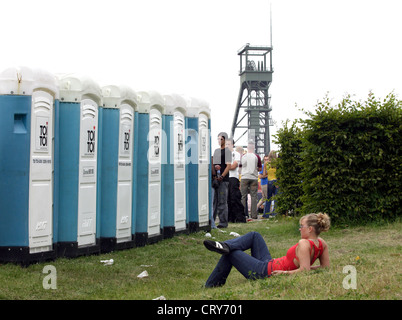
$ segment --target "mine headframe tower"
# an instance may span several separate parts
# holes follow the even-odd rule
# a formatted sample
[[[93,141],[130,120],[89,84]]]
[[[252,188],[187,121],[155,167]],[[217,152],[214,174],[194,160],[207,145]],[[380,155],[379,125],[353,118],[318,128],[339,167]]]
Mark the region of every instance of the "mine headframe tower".
[[[238,96],[237,104],[232,124],[231,133],[235,143],[247,134],[247,139],[255,142],[255,153],[261,155],[268,154],[270,150],[270,134],[269,127],[273,125],[270,113],[272,109],[270,105],[270,97],[268,92],[272,79],[273,68],[272,67],[272,46],[254,46],[247,44],[238,51],[240,59],[240,69],[239,73],[240,79],[240,88]]]

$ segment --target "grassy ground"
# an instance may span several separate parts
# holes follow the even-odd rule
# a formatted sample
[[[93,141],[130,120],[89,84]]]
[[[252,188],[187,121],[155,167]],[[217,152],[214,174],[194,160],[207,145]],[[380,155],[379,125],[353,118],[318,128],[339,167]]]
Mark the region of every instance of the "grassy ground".
[[[387,225],[338,229],[334,228],[322,235],[330,247],[331,267],[326,270],[319,270],[293,275],[283,275],[255,281],[245,280],[237,270],[233,269],[225,286],[220,288],[205,289],[203,285],[219,259],[219,255],[205,249],[202,243],[205,238],[205,232],[176,236],[148,246],[110,253],[72,259],[60,259],[23,268],[13,264],[0,264],[0,299],[142,299],[149,300],[163,295],[167,300],[178,299],[200,300],[205,299],[239,299],[244,300],[267,299],[372,299],[401,300],[401,266],[402,222]],[[273,257],[283,256],[289,247],[299,240],[298,219],[290,218],[278,218],[243,224],[231,224],[224,234],[216,229],[211,231],[213,237],[220,241],[233,238],[228,234],[232,231],[243,234],[249,231],[257,231],[263,234]],[[50,264],[57,269],[57,289],[43,289],[43,281],[47,274],[43,274],[43,268]],[[344,266],[353,266],[356,270],[357,289],[345,289],[343,285],[348,274],[343,272]],[[99,261],[105,259],[114,259],[114,265],[105,266]],[[136,276],[146,269],[150,277],[140,279]]]

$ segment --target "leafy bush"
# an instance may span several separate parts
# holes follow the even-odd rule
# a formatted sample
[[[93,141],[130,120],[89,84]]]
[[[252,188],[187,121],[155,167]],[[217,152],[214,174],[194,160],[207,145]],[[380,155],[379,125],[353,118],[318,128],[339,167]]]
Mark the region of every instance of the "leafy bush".
[[[338,105],[332,107],[328,97],[318,103],[314,112],[308,112],[309,120],[298,120],[302,126],[300,136],[301,144],[299,153],[295,162],[300,161],[301,168],[300,177],[302,181],[303,194],[302,198],[295,192],[288,195],[294,195],[293,201],[280,199],[291,210],[290,202],[302,203],[302,213],[317,212],[321,211],[329,214],[333,222],[363,222],[386,219],[392,220],[401,214],[400,204],[401,200],[402,163],[401,159],[402,139],[401,133],[402,121],[402,101],[397,100],[394,94],[390,94],[382,102],[370,93],[367,100],[363,102],[351,100],[350,96],[345,97]],[[287,129],[282,129],[278,136],[278,141],[281,145],[280,161],[279,166],[282,168],[292,161],[286,157],[293,156],[287,151],[288,147],[284,140]],[[287,183],[285,174],[280,179],[280,191],[285,192]]]
[[[302,142],[300,129],[297,125],[297,121],[295,121],[289,126],[289,121],[286,121],[283,128],[279,129],[275,136],[277,140],[274,142],[282,147],[279,155],[276,175],[279,183],[279,191],[276,197],[278,205],[277,211],[283,214],[295,214],[299,213],[302,205],[301,199],[302,193],[301,161],[300,153],[302,149],[301,144]]]

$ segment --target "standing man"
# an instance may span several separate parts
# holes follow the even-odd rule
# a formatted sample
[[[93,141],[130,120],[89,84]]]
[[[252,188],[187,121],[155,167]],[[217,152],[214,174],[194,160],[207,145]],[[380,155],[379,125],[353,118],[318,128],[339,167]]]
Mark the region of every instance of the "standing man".
[[[251,219],[258,219],[257,204],[258,182],[258,171],[261,171],[262,167],[261,160],[259,156],[255,152],[255,145],[253,140],[249,140],[247,148],[247,153],[243,156],[241,160],[242,170],[242,175],[240,187],[242,196],[242,204],[246,209],[246,199],[249,192],[251,197]]]
[[[231,151],[232,155],[232,160],[231,167],[229,172],[228,207],[228,218],[229,222],[241,222],[245,223],[246,221],[243,204],[241,202],[241,197],[239,177],[239,166],[241,159],[240,153],[233,149],[233,138],[229,138],[226,142],[226,147]]]
[[[229,171],[231,166],[232,158],[231,153],[229,149],[225,147],[226,140],[228,139],[227,133],[221,132],[218,136],[218,143],[220,147],[214,151],[213,160],[213,164],[214,164],[212,173],[213,179],[217,180],[219,185],[214,190],[215,193],[214,198],[214,218],[215,220],[217,215],[219,218],[219,223],[218,228],[226,228],[228,225],[228,207],[227,203],[228,195],[229,175]]]

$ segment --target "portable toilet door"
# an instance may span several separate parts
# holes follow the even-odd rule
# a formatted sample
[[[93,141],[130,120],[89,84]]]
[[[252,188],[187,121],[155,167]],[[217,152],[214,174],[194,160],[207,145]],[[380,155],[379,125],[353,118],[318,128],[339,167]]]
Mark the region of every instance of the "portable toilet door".
[[[175,229],[176,233],[188,229],[186,211],[186,184],[185,163],[186,159],[185,152],[185,118],[187,106],[186,100],[180,95],[172,94],[177,106],[175,109],[173,115],[173,133],[174,141],[173,139],[174,181],[174,186],[175,194],[174,198],[175,218]]]
[[[174,143],[173,147],[174,153],[174,189],[175,193],[174,197],[175,219],[175,232],[186,230],[186,193],[185,170],[185,152],[184,143],[185,125],[185,121],[184,112],[177,110],[174,113],[173,121],[174,123]]]
[[[163,129],[166,135],[166,161],[162,165],[162,204],[163,232],[164,238],[168,238],[179,232],[187,231],[186,206],[185,159],[185,146],[184,142],[185,128],[185,114],[186,102],[181,96],[174,94],[169,95],[165,95],[165,112],[163,124]]]
[[[92,245],[96,245],[97,196],[97,142],[98,138],[97,134],[99,130],[98,121],[98,105],[93,99],[85,99],[81,101],[80,128],[80,147],[79,170],[79,190],[78,213],[78,247],[84,247]]]
[[[102,88],[102,93],[103,107],[101,108],[102,118],[102,138],[101,142],[102,156],[100,203],[101,203],[100,213],[101,221],[101,252],[108,252],[118,249],[130,248],[134,246],[134,241],[132,241],[132,185],[133,177],[132,173],[133,161],[133,140],[134,118],[134,109],[136,105],[136,93],[128,88],[115,86],[107,86]]]
[[[199,145],[198,143],[199,150],[199,169],[198,173],[199,181],[198,197],[199,201],[199,227],[209,227],[209,188],[211,179],[209,174],[210,166],[209,138],[208,116],[206,113],[199,113]]]
[[[58,98],[56,81],[54,76],[44,71],[22,67],[6,69],[0,76],[0,196],[0,261],[7,261],[25,264],[55,258],[56,256],[53,245],[54,153],[54,128],[55,116],[54,109]]]
[[[97,202],[98,188],[98,156],[99,152],[98,135],[99,129],[98,114],[101,101],[101,94],[100,87],[89,78],[76,75],[60,76],[59,83],[60,100],[59,107],[59,188],[58,251],[58,256],[74,257],[85,254],[98,253],[100,249],[99,240],[99,221],[97,212],[98,206]]]
[[[138,96],[138,152],[134,152],[136,157],[137,167],[137,174],[136,223],[136,245],[139,246],[154,242],[161,240],[163,236],[161,232],[161,184],[162,180],[161,169],[164,138],[162,127],[162,116],[164,105],[163,97],[158,93],[153,90],[148,92],[140,92]]]
[[[125,87],[120,87],[121,94],[120,115],[119,138],[119,150],[118,173],[117,207],[116,226],[116,241],[119,247],[133,247],[134,243],[132,234],[132,206],[133,172],[133,155],[134,129],[135,110],[137,105],[137,94],[129,88]]]
[[[151,238],[160,234],[161,216],[161,179],[162,145],[163,141],[162,128],[162,114],[158,109],[153,107],[150,111],[149,116],[150,120],[149,141],[149,151],[148,155],[149,161],[149,168],[148,175],[149,179],[148,188],[148,238]]]

